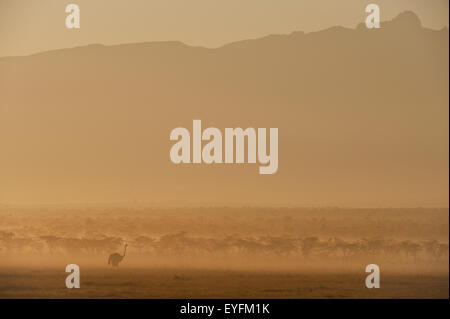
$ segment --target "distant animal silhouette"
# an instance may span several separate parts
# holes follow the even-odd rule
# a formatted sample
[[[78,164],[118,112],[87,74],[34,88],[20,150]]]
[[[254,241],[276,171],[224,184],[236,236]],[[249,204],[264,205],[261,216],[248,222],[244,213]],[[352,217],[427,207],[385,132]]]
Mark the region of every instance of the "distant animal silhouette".
[[[118,267],[120,262],[122,261],[125,256],[126,252],[127,245],[126,243],[124,247],[124,251],[123,255],[121,255],[118,253],[114,253],[110,255],[108,261],[108,265],[110,265],[113,267]]]

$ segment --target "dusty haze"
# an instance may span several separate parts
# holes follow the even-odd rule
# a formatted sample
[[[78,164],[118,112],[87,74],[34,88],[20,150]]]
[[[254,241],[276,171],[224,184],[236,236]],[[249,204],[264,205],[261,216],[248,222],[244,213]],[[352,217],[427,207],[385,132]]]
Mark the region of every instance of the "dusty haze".
[[[0,58],[0,89],[2,93],[0,123],[2,152],[8,155],[0,157],[0,202],[14,204],[37,203],[140,203],[163,205],[239,205],[385,207],[448,207],[448,30],[435,31],[423,28],[417,16],[411,12],[405,12],[375,31],[360,25],[355,29],[336,27],[313,33],[297,32],[232,43],[217,49],[193,47],[177,42],[160,42],[110,46],[95,45],[42,53],[26,57]],[[279,127],[279,170],[275,175],[259,176],[257,165],[175,165],[170,161],[169,151],[173,143],[169,139],[170,130],[180,126],[192,130],[192,119],[201,119],[204,127]]]
[[[55,298],[289,298],[448,298],[448,238],[449,234],[448,209],[350,209],[328,208],[313,209],[301,208],[237,208],[215,207],[170,209],[141,207],[91,208],[87,207],[30,209],[5,207],[0,210],[0,297]],[[382,273],[382,289],[367,289],[364,285],[366,264],[378,263]],[[70,290],[65,287],[65,265],[75,263],[81,267],[81,289]],[[124,243],[129,245],[118,270],[107,265],[109,255],[114,252],[123,253]]]
[[[112,17],[120,11],[131,24],[118,31],[110,19],[91,20],[87,2],[82,0],[82,30],[66,37],[63,29],[53,28],[40,37],[35,34],[57,19],[53,14],[39,15],[41,5],[58,13],[62,2],[30,2],[29,13],[23,12],[23,1],[0,1],[0,55],[19,55],[46,49],[70,47],[31,55],[0,58],[0,298],[448,298],[449,228],[448,35],[448,1],[382,1],[383,22],[380,30],[369,30],[357,22],[364,20],[362,3],[341,15],[320,8],[312,1],[276,1],[280,16],[268,22],[266,18],[276,2],[258,1],[265,11],[248,10],[256,1],[245,1],[242,15],[235,14],[236,1],[225,1],[205,20],[188,18],[200,14],[194,9],[205,1],[193,1],[172,29],[151,28],[141,20],[143,10],[161,2],[140,2],[141,13],[130,14],[121,1],[110,1]],[[192,120],[201,119],[203,127],[279,128],[279,169],[275,175],[258,175],[258,165],[174,165],[169,159],[171,129],[182,126],[191,129]],[[365,266],[374,263],[381,265],[383,289],[365,289]],[[64,267],[72,262],[81,266],[82,289],[66,289]],[[309,20],[283,14],[301,3],[311,9]],[[121,260],[118,270],[107,264],[110,254]],[[174,41],[129,43],[151,38],[184,40]],[[242,28],[243,21],[254,21],[254,27]],[[93,42],[113,44],[72,47]],[[100,33],[99,22],[112,26]],[[153,34],[134,33],[137,26]],[[101,6],[105,1],[90,1],[88,5]],[[217,22],[207,29],[203,26],[209,20]]]

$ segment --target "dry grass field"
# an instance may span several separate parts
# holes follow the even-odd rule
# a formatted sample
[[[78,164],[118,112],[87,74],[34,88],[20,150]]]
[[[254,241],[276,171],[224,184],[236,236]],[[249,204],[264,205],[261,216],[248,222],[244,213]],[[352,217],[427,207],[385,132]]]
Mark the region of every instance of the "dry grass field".
[[[365,275],[363,272],[357,273],[300,272],[256,271],[195,270],[183,269],[132,269],[126,268],[118,270],[91,268],[81,268],[81,289],[67,289],[64,285],[66,274],[63,269],[0,269],[0,298],[448,298],[448,287],[449,279],[447,274],[428,274],[424,275],[410,274],[383,274],[380,289],[367,289],[364,284]]]

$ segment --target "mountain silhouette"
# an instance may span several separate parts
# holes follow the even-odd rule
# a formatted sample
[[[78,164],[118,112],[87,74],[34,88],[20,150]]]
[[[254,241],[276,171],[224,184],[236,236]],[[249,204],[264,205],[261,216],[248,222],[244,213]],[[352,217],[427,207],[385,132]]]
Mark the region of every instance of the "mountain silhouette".
[[[0,143],[4,156],[0,156],[1,202],[120,201],[138,200],[142,201],[258,204],[376,206],[447,206],[448,199],[448,29],[438,31],[423,28],[418,17],[413,12],[404,12],[391,21],[382,22],[380,29],[366,29],[363,23],[354,29],[337,27],[310,33],[296,32],[231,43],[216,49],[189,46],[179,42],[153,42],[106,46],[97,44],[67,49],[50,51],[23,57],[0,57]],[[201,119],[204,127],[279,127],[279,172],[272,176],[259,176],[256,165],[175,165],[169,161],[169,132],[179,125],[192,130],[192,119]]]
[[[401,31],[410,31],[416,29],[416,30],[422,28],[422,24],[419,17],[415,13],[411,11],[405,11],[400,13],[396,18],[390,21],[386,21],[382,23],[382,29]],[[361,23],[357,25],[357,29],[362,29],[366,30],[365,23]]]

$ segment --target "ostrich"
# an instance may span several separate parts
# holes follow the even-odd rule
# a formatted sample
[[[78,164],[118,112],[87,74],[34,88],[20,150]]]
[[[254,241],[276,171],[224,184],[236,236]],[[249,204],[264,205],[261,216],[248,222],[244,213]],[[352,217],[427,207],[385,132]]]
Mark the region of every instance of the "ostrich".
[[[120,262],[122,261],[125,256],[126,252],[127,244],[125,244],[124,249],[124,251],[123,255],[121,255],[118,253],[114,253],[110,255],[108,261],[108,265],[112,265],[112,267],[118,267]]]

